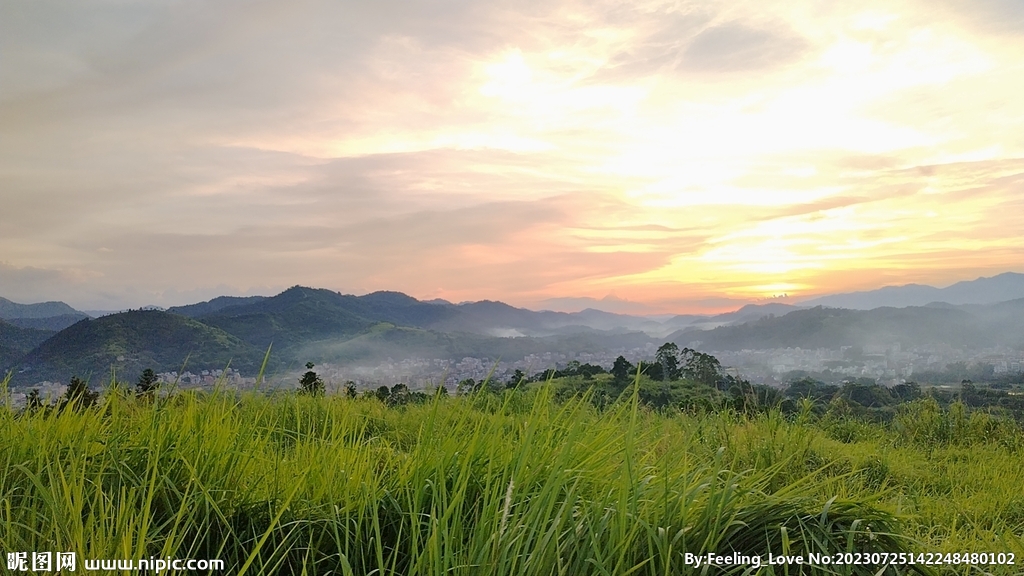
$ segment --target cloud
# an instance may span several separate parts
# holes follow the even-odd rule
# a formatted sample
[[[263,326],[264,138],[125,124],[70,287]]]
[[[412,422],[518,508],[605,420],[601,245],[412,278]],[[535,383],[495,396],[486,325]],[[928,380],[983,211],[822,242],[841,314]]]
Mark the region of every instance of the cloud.
[[[794,35],[750,26],[741,23],[731,22],[709,27],[698,34],[684,51],[681,65],[685,70],[720,72],[748,71],[773,67],[788,63],[798,58],[806,50],[806,43]]]
[[[933,9],[938,8],[950,12],[980,31],[987,34],[1005,34],[1010,35],[1019,34],[1024,28],[1024,5],[1014,0],[946,0],[938,3],[927,3]]]
[[[95,280],[98,275],[93,271],[78,269],[55,269],[15,266],[5,262],[0,262],[0,282],[5,298],[20,303],[30,303],[65,300],[75,291]],[[101,300],[83,300],[78,303],[97,303]]]
[[[0,191],[0,236],[8,269],[0,279],[1,295],[46,295],[111,307],[182,303],[229,286],[236,294],[302,283],[355,292],[396,288],[418,296],[535,302],[562,297],[602,298],[609,293],[649,306],[704,306],[709,297],[740,301],[770,294],[783,283],[811,293],[900,272],[945,280],[978,266],[995,269],[1019,261],[1019,158],[1024,157],[1024,107],[1018,97],[1024,72],[1020,36],[1001,32],[1017,25],[1018,2],[940,4],[871,2],[809,10],[800,3],[493,1],[333,3],[329,2],[126,2],[70,5],[45,0],[10,4],[0,25]]]

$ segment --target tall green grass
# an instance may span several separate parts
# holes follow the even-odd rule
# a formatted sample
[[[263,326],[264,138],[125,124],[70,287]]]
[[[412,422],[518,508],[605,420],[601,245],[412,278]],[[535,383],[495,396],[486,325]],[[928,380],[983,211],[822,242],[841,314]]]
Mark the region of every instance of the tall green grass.
[[[981,540],[977,529],[944,526],[920,500],[939,488],[889,459],[888,453],[921,454],[919,449],[894,443],[844,443],[830,437],[820,423],[792,422],[776,412],[754,417],[727,413],[696,415],[647,411],[634,398],[600,412],[585,398],[555,403],[548,387],[533,392],[435,399],[430,403],[390,409],[374,399],[317,398],[286,394],[184,392],[145,403],[124,394],[108,394],[101,406],[92,409],[28,413],[0,410],[0,547],[5,551],[61,550],[78,552],[82,558],[215,558],[225,560],[230,574],[609,574],[796,574],[781,567],[734,567],[702,572],[684,564],[684,552],[754,555],[929,550],[945,537],[966,545],[1010,546],[1016,544]],[[832,572],[804,567],[803,573],[878,574],[879,566],[833,567]],[[980,486],[1017,481],[1018,475],[984,479]],[[986,533],[1002,539],[1003,521]],[[879,427],[880,440],[897,437]]]

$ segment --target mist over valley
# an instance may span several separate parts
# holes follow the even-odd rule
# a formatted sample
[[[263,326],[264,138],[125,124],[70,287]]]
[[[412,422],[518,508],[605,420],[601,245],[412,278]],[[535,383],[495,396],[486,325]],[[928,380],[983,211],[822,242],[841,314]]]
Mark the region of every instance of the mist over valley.
[[[532,311],[491,300],[456,304],[441,300],[423,301],[398,292],[376,292],[360,296],[298,286],[273,296],[222,297],[165,310],[141,308],[92,318],[60,302],[26,305],[0,300],[0,365],[12,373],[11,386],[20,389],[38,387],[57,390],[74,375],[102,383],[113,376],[131,380],[150,367],[165,380],[188,386],[208,386],[226,376],[234,387],[252,386],[266,356],[265,374],[270,385],[290,387],[306,361],[317,364],[333,390],[350,381],[364,388],[402,383],[417,389],[442,384],[452,388],[465,379],[505,381],[516,372],[529,375],[581,362],[609,369],[619,355],[633,362],[652,361],[659,346],[667,342],[716,355],[728,371],[756,383],[783,386],[803,374],[831,383],[866,378],[889,385],[920,380],[934,384],[954,383],[967,374],[986,379],[1009,378],[1021,372],[1024,353],[1024,275],[1010,273],[955,285],[955,292],[913,286],[885,288],[871,292],[822,298],[802,304],[775,302],[747,305],[733,312],[714,315],[635,316],[588,309],[577,312]],[[908,306],[861,310],[810,304],[826,300],[891,301],[897,297]],[[937,294],[955,294],[958,304],[926,300]]]

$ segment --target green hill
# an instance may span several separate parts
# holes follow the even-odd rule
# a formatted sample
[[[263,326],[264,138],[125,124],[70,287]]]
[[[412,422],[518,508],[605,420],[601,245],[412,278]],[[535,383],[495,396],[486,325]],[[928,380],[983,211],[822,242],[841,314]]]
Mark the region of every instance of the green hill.
[[[398,292],[377,292],[363,296],[343,295],[333,291],[295,286],[275,296],[240,305],[231,305],[196,317],[203,322],[223,329],[256,346],[265,347],[271,343],[284,348],[314,340],[352,336],[380,322],[417,327],[422,327],[443,320],[454,313],[450,307],[424,303]],[[212,301],[187,307],[186,312],[192,312],[216,303]]]
[[[202,316],[216,313],[226,308],[237,306],[243,306],[259,302],[267,298],[263,296],[237,297],[226,296],[221,296],[210,300],[190,305],[170,307],[166,311],[172,313],[178,314],[192,318],[197,318]]]
[[[548,336],[581,329],[616,330],[633,330],[644,324],[666,333],[665,328],[643,319],[592,311],[571,314],[547,311],[540,312],[514,307],[501,302],[485,301],[454,305],[446,302],[423,302],[400,292],[380,291],[360,296],[347,295],[325,290],[296,286],[274,297],[250,299],[224,297],[188,306],[171,308],[167,311],[189,316],[220,327],[252,343],[263,346],[272,341],[281,345],[321,338],[352,335],[379,322],[449,333],[464,332],[488,336]]]
[[[107,380],[113,367],[120,379],[133,380],[145,367],[160,371],[179,370],[187,357],[190,369],[224,368],[227,364],[244,371],[253,371],[258,368],[264,352],[221,330],[182,316],[154,310],[139,310],[115,314],[77,323],[45,341],[25,356],[19,364],[31,369],[15,376],[15,383],[27,383],[42,380],[63,381],[74,375],[95,380]]]
[[[4,373],[0,374],[0,379],[10,368],[16,368],[15,364],[31,350],[56,333],[52,331],[20,327],[0,319],[0,369]]]
[[[453,305],[435,304],[420,301],[400,292],[386,291],[380,291],[360,296],[343,296],[353,312],[379,322],[386,322],[401,325],[426,328],[459,315],[459,311]]]
[[[347,304],[346,297],[328,290],[306,288],[295,286],[276,296],[246,305],[229,307],[199,318],[203,323],[220,329],[237,337],[247,343],[263,349],[273,343],[276,350],[286,349],[298,344],[314,340],[351,336],[372,325],[375,321],[356,315]]]
[[[131,380],[146,367],[164,371],[178,370],[188,356],[190,369],[220,368],[231,362],[233,367],[252,374],[258,367],[268,346],[273,345],[271,360],[275,366],[320,362],[357,362],[416,356],[420,357],[460,359],[466,356],[511,359],[547,352],[599,352],[609,348],[630,348],[650,343],[648,336],[637,332],[605,332],[579,326],[563,334],[540,337],[504,338],[466,331],[441,331],[421,327],[442,324],[455,317],[472,318],[457,306],[425,303],[397,292],[378,292],[358,297],[320,289],[293,287],[272,298],[226,298],[170,311],[137,310],[74,323],[18,362],[30,369],[17,374],[16,385],[44,380],[63,381],[73,375],[107,379],[113,366],[120,379]],[[21,357],[29,348],[23,346],[9,354],[11,362]],[[504,312],[513,317],[524,311],[501,305]],[[214,310],[197,318],[186,317],[204,310]]]

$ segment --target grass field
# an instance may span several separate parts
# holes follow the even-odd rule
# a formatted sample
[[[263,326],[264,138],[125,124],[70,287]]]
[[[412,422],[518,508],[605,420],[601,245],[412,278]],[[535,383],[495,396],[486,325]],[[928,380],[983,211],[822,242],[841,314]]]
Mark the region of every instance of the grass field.
[[[1024,471],[1020,428],[1011,423],[918,401],[889,424],[874,424],[842,416],[784,415],[772,409],[756,415],[652,411],[628,396],[608,409],[598,410],[585,397],[556,403],[549,385],[528,391],[436,398],[425,403],[391,408],[374,399],[232,392],[183,393],[145,403],[127,394],[107,394],[99,406],[87,409],[28,413],[0,409],[0,548],[4,551],[75,551],[83,558],[192,558],[225,560],[228,574],[798,574],[895,574],[909,571],[876,565],[692,567],[683,554],[806,555],[810,553],[881,552],[1015,553],[1017,566],[918,566],[912,573],[1015,574],[1024,560]]]

